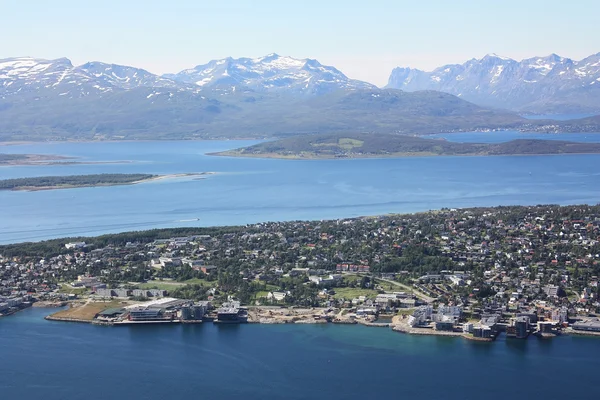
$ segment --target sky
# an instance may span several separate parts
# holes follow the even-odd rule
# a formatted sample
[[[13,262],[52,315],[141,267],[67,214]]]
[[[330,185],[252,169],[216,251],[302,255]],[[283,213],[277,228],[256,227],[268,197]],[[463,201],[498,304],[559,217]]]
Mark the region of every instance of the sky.
[[[101,0],[92,2],[79,0],[0,0],[0,58],[27,56],[49,59],[67,57],[76,65],[92,60],[140,67],[155,73],[175,72],[224,57],[258,57],[273,53],[300,58],[313,58],[326,65],[333,65],[352,78],[364,80],[381,86],[385,85],[392,69],[399,66],[430,70],[445,64],[460,63],[492,53],[519,59],[556,53],[564,57],[580,59],[600,51],[600,31],[597,25],[600,6],[599,0],[470,0],[342,0],[168,0]]]

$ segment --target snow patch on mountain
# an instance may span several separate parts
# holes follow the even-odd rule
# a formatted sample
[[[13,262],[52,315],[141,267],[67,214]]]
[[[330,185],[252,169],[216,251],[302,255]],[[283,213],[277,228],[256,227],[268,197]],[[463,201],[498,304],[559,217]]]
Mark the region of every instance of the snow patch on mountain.
[[[202,65],[173,74],[163,75],[167,78],[184,83],[192,83],[202,87],[220,88],[233,91],[235,87],[244,87],[259,92],[284,92],[296,94],[322,94],[341,89],[368,89],[375,88],[375,86],[365,82],[350,79],[334,67],[325,66],[312,59],[298,59],[273,53],[263,57],[234,59],[230,57],[219,60],[214,60]]]

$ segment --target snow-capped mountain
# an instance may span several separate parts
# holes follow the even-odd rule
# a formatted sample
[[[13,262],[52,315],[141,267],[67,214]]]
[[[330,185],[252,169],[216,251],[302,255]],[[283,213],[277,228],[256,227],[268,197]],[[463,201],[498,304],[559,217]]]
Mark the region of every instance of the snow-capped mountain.
[[[334,67],[323,65],[313,59],[298,59],[271,54],[264,57],[256,58],[241,58],[237,59],[229,58],[211,61],[204,65],[199,65],[194,68],[185,70],[178,73],[165,75],[166,78],[186,83],[192,83],[203,88],[216,88],[228,91],[246,88],[259,92],[282,92],[296,94],[323,94],[341,89],[371,89],[376,87],[366,82],[350,79]]]
[[[127,90],[141,87],[156,88],[185,88],[186,85],[150,73],[142,69],[98,62],[90,62],[80,66],[73,66],[70,60],[63,58],[52,60],[39,59],[27,57],[0,59],[0,98],[12,98],[30,95],[36,97],[66,96],[68,98],[76,98],[109,92]]]
[[[600,52],[580,61],[576,61],[553,54],[546,57],[535,57],[518,61],[491,53],[480,59],[472,59],[463,64],[448,65],[440,67],[430,72],[408,68],[396,68],[392,71],[387,87],[400,89],[408,91],[429,90],[443,91],[482,105],[528,112],[600,112]]]

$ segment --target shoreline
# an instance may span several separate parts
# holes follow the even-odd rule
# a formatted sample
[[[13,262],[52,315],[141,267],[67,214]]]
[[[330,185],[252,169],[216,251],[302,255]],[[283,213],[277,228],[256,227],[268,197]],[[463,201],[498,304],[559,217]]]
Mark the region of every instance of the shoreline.
[[[219,152],[217,153],[206,153],[207,156],[227,157],[238,158],[272,159],[296,161],[340,160],[375,159],[390,159],[413,158],[459,157],[516,157],[539,156],[557,156],[580,155],[600,155],[600,152],[596,153],[550,153],[528,154],[445,154],[423,153],[405,153],[385,154],[363,155],[338,157],[332,156],[317,156],[313,155],[305,157],[297,155],[280,155],[276,153],[254,154],[230,154],[227,152]]]
[[[288,308],[254,310],[254,315],[249,314],[248,320],[231,323],[236,325],[251,324],[274,325],[286,324],[309,325],[356,325],[379,328],[387,328],[396,333],[418,336],[431,336],[461,338],[471,341],[489,343],[494,342],[496,338],[485,338],[475,337],[462,331],[438,331],[432,328],[413,328],[402,322],[402,316],[398,315],[394,316],[391,322],[379,322],[366,319],[342,316],[343,318],[330,316],[326,319],[324,314],[303,314],[297,315],[291,314],[298,309]],[[108,322],[102,320],[55,316],[59,311],[42,317],[48,321],[78,323],[83,323],[101,326],[124,326],[147,325],[157,325],[156,321],[130,323]],[[560,335],[556,335],[551,337],[575,335],[600,338],[600,332],[586,331],[578,331],[570,327],[563,330]],[[185,320],[175,319],[158,325],[203,324],[211,321],[197,320]],[[32,307],[43,308],[57,308],[64,307],[63,303],[47,302],[41,302],[42,304]],[[258,312],[269,313],[269,315],[259,315]],[[17,311],[22,311],[31,307],[27,307]],[[310,311],[319,311],[318,308]],[[273,315],[273,310],[278,313]],[[549,338],[538,338],[545,340]]]

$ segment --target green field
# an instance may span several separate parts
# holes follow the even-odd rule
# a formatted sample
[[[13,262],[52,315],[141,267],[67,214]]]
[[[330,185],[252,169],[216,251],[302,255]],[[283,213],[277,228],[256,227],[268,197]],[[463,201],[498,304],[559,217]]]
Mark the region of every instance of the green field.
[[[335,293],[334,298],[337,299],[345,299],[350,300],[356,298],[360,296],[365,296],[368,298],[372,298],[376,297],[379,292],[375,290],[370,289],[352,288],[334,288]]]
[[[135,288],[144,289],[155,289],[165,290],[169,291],[186,285],[193,284],[201,285],[209,288],[217,284],[212,282],[196,278],[195,278],[184,281],[180,282],[176,281],[150,281],[143,283],[137,284]]]
[[[63,293],[81,295],[87,293],[87,289],[85,288],[74,288],[66,284],[62,284],[59,290],[60,293]]]

